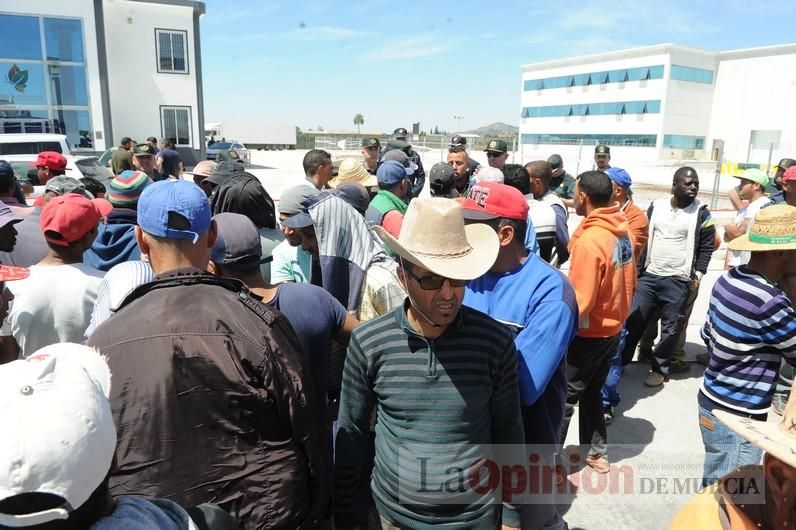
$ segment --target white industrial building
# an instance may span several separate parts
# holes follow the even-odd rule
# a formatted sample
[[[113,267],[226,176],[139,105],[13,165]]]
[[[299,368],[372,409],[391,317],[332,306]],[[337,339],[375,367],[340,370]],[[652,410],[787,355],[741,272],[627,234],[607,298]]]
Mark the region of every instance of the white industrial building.
[[[594,146],[599,142],[611,146],[612,164],[627,168],[643,182],[660,182],[660,178],[671,178],[671,166],[687,164],[706,170],[716,167],[714,160],[723,154],[723,173],[733,174],[736,168],[774,164],[782,157],[796,157],[796,44],[723,52],[715,52],[670,44],[645,47],[525,65],[522,69],[520,143],[523,160],[543,158],[554,152],[561,154],[570,173],[590,169]]]
[[[0,13],[0,132],[56,132],[66,134],[71,149],[99,151],[112,147],[125,135],[141,141],[150,136],[174,138],[178,147],[191,149],[200,157],[204,150],[204,127],[199,20],[205,9],[204,2],[185,0],[2,0]]]

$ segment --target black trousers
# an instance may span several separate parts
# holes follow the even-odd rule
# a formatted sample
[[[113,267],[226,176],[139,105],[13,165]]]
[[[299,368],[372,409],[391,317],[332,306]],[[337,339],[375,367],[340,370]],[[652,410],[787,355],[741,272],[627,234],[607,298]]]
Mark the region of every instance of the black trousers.
[[[690,281],[672,277],[663,277],[645,273],[639,278],[637,287],[633,300],[633,306],[626,322],[627,335],[622,356],[624,366],[630,362],[647,325],[653,318],[656,308],[660,308],[661,333],[659,342],[653,351],[652,369],[664,375],[668,374],[669,365],[677,343],[679,334],[685,324],[685,314],[686,302],[691,291]]]
[[[609,370],[611,358],[616,351],[619,334],[605,338],[589,338],[576,336],[570,345],[567,356],[567,394],[561,440],[564,445],[575,405],[579,403],[579,444],[590,445],[589,455],[596,456],[606,455],[607,431],[603,415],[602,388]]]

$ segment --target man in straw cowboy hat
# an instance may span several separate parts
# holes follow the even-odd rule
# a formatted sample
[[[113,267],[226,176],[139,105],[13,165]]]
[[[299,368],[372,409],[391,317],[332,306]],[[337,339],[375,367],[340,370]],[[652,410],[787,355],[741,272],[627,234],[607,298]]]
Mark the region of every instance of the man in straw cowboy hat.
[[[796,312],[793,305],[796,294],[796,207],[785,205],[775,205],[758,212],[749,232],[728,243],[730,249],[748,251],[752,254],[748,263],[729,270],[715,283],[711,296],[707,319],[702,331],[710,357],[698,395],[699,423],[705,451],[703,486],[713,484],[723,475],[739,466],[758,463],[762,451],[746,440],[730,432],[723,418],[713,412],[718,410],[737,417],[764,421],[774,393],[778,370],[783,356],[790,364],[796,364]]]
[[[728,427],[728,432],[749,444],[753,444],[761,454],[764,450],[763,464],[759,465],[759,458],[753,463],[730,471],[719,479],[715,485],[704,489],[679,512],[669,525],[669,530],[775,530],[796,528],[796,428],[796,398],[792,391],[780,423],[758,421],[720,410],[715,411],[716,416]]]
[[[490,530],[500,523],[500,506],[490,502],[493,493],[478,493],[465,478],[452,490],[439,489],[439,485],[457,476],[445,475],[440,482],[441,470],[459,469],[464,477],[472,477],[488,444],[499,444],[510,452],[521,452],[516,462],[524,460],[523,431],[520,417],[515,348],[509,329],[486,315],[462,305],[465,283],[484,274],[494,264],[499,248],[498,236],[490,226],[479,224],[465,226],[460,207],[453,200],[442,198],[419,198],[409,205],[399,239],[379,227],[373,228],[399,260],[398,277],[409,297],[402,306],[359,327],[352,335],[345,364],[336,451],[335,490],[335,525],[343,529],[356,526],[355,499],[359,476],[362,470],[371,411],[376,407],[375,462],[371,478],[373,497],[384,528],[414,528],[444,525]],[[503,504],[502,526],[519,528],[519,517],[515,504]]]

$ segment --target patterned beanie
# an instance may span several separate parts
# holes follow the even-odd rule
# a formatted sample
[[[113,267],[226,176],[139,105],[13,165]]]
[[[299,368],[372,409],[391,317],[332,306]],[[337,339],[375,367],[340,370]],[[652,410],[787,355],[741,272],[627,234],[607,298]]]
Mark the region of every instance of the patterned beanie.
[[[135,209],[139,198],[142,192],[152,181],[144,172],[138,171],[127,170],[116,176],[109,184],[106,197],[113,206]]]

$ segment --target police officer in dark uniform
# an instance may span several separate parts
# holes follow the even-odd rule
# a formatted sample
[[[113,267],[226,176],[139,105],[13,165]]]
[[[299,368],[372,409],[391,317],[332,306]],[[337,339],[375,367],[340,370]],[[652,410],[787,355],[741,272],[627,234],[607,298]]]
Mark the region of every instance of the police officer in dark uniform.
[[[403,142],[407,142],[408,147],[404,150],[409,158],[417,167],[417,169],[412,176],[409,177],[411,185],[410,192],[407,197],[407,203],[413,197],[418,197],[425,184],[426,176],[420,155],[414,151],[407,141],[408,133],[406,128],[401,127],[394,130],[392,139]]]
[[[370,137],[368,138],[363,138],[361,144],[361,153],[363,157],[363,165],[368,172],[369,173],[375,175],[381,156],[381,147],[380,140],[376,137]]]
[[[168,178],[166,174],[157,170],[156,168],[155,151],[153,146],[149,143],[142,143],[135,146],[133,156],[134,160],[134,164],[138,169],[146,174],[154,181],[164,180]]]
[[[610,149],[607,145],[600,144],[595,147],[594,161],[597,168],[600,171],[606,172],[610,167],[610,160],[611,158],[610,153]]]
[[[796,160],[789,158],[782,158],[775,167],[776,171],[774,176],[770,181],[771,190],[768,189],[772,204],[782,204],[786,202],[785,197],[785,193],[782,187],[782,177],[785,171],[789,168],[796,165]]]

